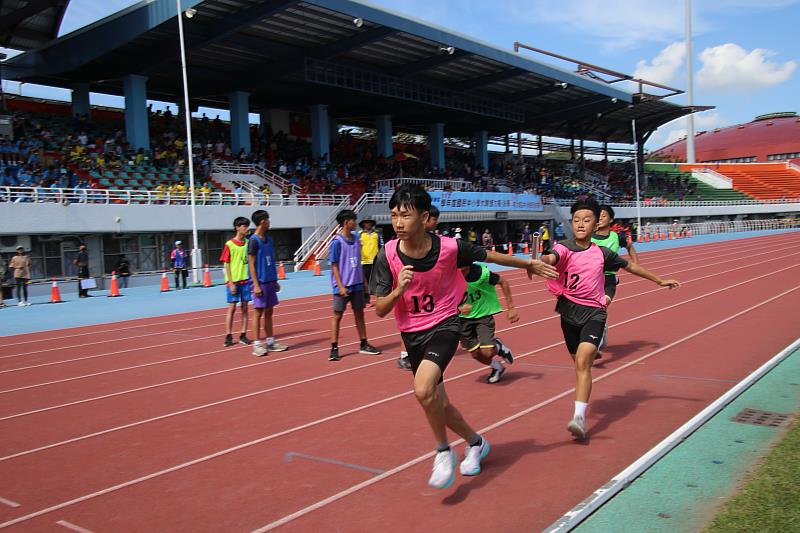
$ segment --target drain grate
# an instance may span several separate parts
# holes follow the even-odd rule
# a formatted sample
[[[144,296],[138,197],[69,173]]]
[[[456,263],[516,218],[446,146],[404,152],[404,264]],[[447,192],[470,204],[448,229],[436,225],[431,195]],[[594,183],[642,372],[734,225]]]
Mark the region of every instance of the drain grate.
[[[779,413],[747,408],[745,408],[734,417],[731,421],[760,426],[776,427],[787,424],[790,419],[790,414]]]

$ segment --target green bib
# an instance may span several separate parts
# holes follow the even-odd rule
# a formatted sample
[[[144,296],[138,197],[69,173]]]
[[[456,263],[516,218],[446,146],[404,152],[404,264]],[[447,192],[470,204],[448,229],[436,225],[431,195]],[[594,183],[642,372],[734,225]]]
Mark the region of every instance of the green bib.
[[[592,236],[591,241],[599,246],[606,248],[614,252],[614,253],[618,253],[620,248],[619,235],[616,231],[611,231],[609,235],[601,238],[594,235]],[[614,271],[606,271],[605,274],[612,275],[617,273]]]
[[[481,269],[481,274],[478,280],[467,284],[466,302],[472,306],[470,313],[465,315],[461,313],[460,317],[471,319],[480,318],[493,315],[501,312],[502,308],[495,287],[489,283],[489,279],[491,272],[488,267],[484,265],[480,265]]]
[[[224,245],[228,247],[230,255],[230,263],[231,279],[228,279],[227,273],[225,273],[226,282],[239,282],[247,280],[249,275],[249,271],[247,255],[247,240],[243,245],[238,245],[231,240],[230,240]]]

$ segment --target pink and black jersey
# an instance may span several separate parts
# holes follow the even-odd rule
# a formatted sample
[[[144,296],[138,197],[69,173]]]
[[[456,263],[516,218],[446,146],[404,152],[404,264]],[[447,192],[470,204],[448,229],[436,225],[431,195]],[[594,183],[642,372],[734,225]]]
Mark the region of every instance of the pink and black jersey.
[[[399,330],[403,332],[415,332],[429,329],[448,318],[458,313],[458,305],[462,302],[466,289],[466,282],[458,271],[458,247],[456,239],[442,238],[438,258],[433,268],[423,272],[415,271],[413,280],[393,309]],[[397,248],[400,241],[395,240],[385,244],[386,256],[393,279],[393,286],[396,286],[397,277],[404,264],[399,256]]]
[[[599,308],[606,308],[604,288],[605,277],[604,272],[608,270],[628,267],[628,262],[606,248],[600,247],[593,243],[588,248],[582,248],[576,245],[573,239],[554,246],[550,253],[556,255],[557,259],[555,266],[559,276],[556,280],[547,280],[547,286],[549,291],[576,304],[588,307]]]

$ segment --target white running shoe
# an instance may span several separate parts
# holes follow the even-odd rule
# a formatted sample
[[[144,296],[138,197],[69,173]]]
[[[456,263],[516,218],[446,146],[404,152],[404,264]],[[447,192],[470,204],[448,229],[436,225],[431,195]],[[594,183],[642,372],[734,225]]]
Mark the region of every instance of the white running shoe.
[[[481,462],[488,454],[490,450],[490,445],[487,439],[482,436],[482,441],[480,445],[476,446],[467,446],[464,459],[460,464],[460,473],[465,476],[473,476],[479,474],[481,471]]]
[[[26,306],[24,305],[26,304],[22,301],[19,301],[17,305],[17,306],[22,307]]]
[[[585,425],[585,421],[584,417],[580,416],[575,416],[570,422],[567,427],[568,431],[573,435],[575,439],[580,440],[584,440],[586,435]]]
[[[455,479],[455,466],[457,459],[456,453],[451,449],[436,453],[434,460],[433,470],[430,478],[428,482],[429,486],[436,488],[443,489],[447,488],[452,485]]]
[[[268,353],[266,346],[259,341],[255,341],[252,345],[252,354],[259,357],[264,356]]]
[[[288,346],[282,344],[276,341],[275,340],[272,344],[268,344],[266,349],[271,352],[280,352],[288,350]]]

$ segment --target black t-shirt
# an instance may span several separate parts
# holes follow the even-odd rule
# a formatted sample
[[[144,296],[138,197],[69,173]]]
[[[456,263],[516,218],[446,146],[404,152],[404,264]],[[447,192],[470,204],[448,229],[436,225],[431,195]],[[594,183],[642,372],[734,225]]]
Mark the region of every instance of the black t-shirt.
[[[563,320],[574,325],[581,326],[590,320],[600,320],[605,321],[607,317],[607,313],[605,308],[592,307],[576,303],[560,295],[557,301],[555,310],[561,315]],[[603,253],[604,259],[603,271],[609,271],[627,267],[629,263],[627,260],[622,258],[614,252],[604,247],[599,247]],[[583,252],[589,249],[578,246],[574,241],[574,238],[560,243],[573,252]],[[552,250],[544,253],[550,253],[556,256],[557,261],[559,257],[556,251]]]
[[[389,295],[393,289],[393,276],[386,257],[385,248],[381,248],[376,257],[370,279],[370,292],[379,297],[383,297]],[[398,247],[397,252],[402,264],[413,266],[415,272],[425,272],[431,270],[437,263],[441,246],[441,237],[431,234],[431,249],[423,258],[417,259],[409,257],[402,253]],[[485,249],[467,240],[457,240],[458,251],[457,260],[458,268],[468,266],[475,262],[485,261],[487,253]],[[453,275],[460,274],[454,271]]]
[[[468,283],[476,282],[480,277],[482,272],[482,268],[478,265],[472,264],[468,273],[465,278]],[[500,277],[496,272],[491,272],[488,280],[491,285],[496,285],[500,283]]]

